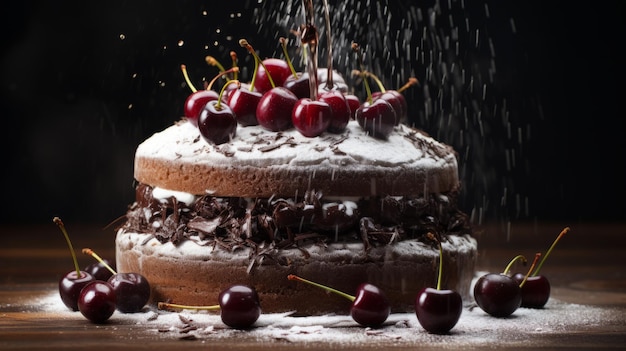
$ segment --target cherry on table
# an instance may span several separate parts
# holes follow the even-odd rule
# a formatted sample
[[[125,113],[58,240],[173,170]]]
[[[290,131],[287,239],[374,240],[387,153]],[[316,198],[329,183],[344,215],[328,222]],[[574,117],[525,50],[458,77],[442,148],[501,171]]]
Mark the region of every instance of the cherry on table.
[[[540,275],[535,276],[529,276],[521,289],[522,298],[521,307],[532,308],[543,308],[549,299],[551,288],[549,281],[546,276]],[[521,273],[516,273],[513,278],[519,285],[524,281],[525,275]]]
[[[521,305],[521,290],[518,283],[510,277],[506,275],[498,273],[489,273],[480,277],[475,284],[473,292],[475,301],[480,308],[487,313],[495,317],[507,317],[514,313]]]
[[[116,293],[117,299],[116,308],[123,313],[133,313],[141,311],[149,300],[151,292],[151,288],[147,279],[142,274],[131,272],[125,273],[118,273],[111,276],[108,281]]]
[[[236,329],[246,329],[251,327],[258,319],[261,315],[262,311],[258,295],[255,289],[244,285],[234,285],[222,291],[221,291],[218,297],[219,305],[198,306],[161,302],[157,304],[158,309],[168,309],[172,308],[179,309],[207,310],[209,311],[216,310],[220,310],[220,316],[224,324]]]
[[[522,295],[521,291],[526,279],[519,283],[507,274],[513,264],[517,260],[527,261],[524,256],[518,255],[510,261],[503,273],[499,274],[491,273],[481,276],[477,281],[474,287],[474,297],[477,305],[487,313],[495,317],[507,317],[514,313],[521,305],[522,299]],[[541,254],[537,253],[533,262],[526,276],[527,277],[534,268]]]
[[[78,299],[80,295],[80,291],[89,283],[95,280],[92,275],[84,271],[80,270],[74,249],[64,224],[59,217],[54,217],[53,221],[60,229],[64,236],[72,257],[74,265],[74,270],[67,273],[60,279],[58,286],[60,298],[67,307],[74,311],[78,311]]]
[[[104,259],[103,262],[95,262],[85,267],[84,271],[92,275],[95,280],[107,281],[114,273],[109,270],[106,266],[113,267],[113,265],[111,261]]]
[[[83,271],[78,271],[72,270],[64,275],[59,282],[59,293],[62,301],[67,307],[74,311],[78,311],[78,300],[81,290],[88,284],[95,281],[94,277]]]
[[[109,319],[113,314],[116,308],[116,296],[115,291],[109,283],[97,280],[89,283],[81,290],[78,302],[78,307],[81,314],[94,323],[102,323]]]
[[[548,301],[550,296],[551,288],[549,280],[545,276],[539,275],[539,271],[540,271],[547,258],[561,238],[571,230],[568,226],[561,231],[539,263],[534,271],[527,277],[520,273],[515,274],[513,278],[521,285],[522,293],[522,302],[520,306],[530,308],[543,308]],[[522,284],[525,278],[526,278],[525,284]]]
[[[149,300],[151,293],[151,288],[149,282],[143,275],[134,272],[118,273],[103,259],[99,255],[89,248],[84,248],[82,252],[93,257],[112,274],[107,281],[114,291],[117,298],[116,305],[117,310],[124,313],[133,313],[141,311]]]
[[[418,293],[415,304],[415,310],[418,321],[423,328],[429,332],[436,334],[444,334],[450,331],[457,323],[460,318],[462,311],[462,299],[460,294],[453,290],[441,288],[443,272],[443,249],[440,241],[433,234],[429,233],[428,237],[437,242],[439,247],[439,263],[437,283],[436,288],[428,287],[424,288]]]
[[[350,312],[352,319],[360,325],[368,327],[377,327],[383,324],[387,319],[391,311],[389,302],[385,294],[381,289],[374,285],[369,283],[363,283],[358,286],[356,296],[353,296],[341,291],[314,282],[292,274],[289,274],[288,279],[306,283],[347,298],[348,300],[352,301]]]

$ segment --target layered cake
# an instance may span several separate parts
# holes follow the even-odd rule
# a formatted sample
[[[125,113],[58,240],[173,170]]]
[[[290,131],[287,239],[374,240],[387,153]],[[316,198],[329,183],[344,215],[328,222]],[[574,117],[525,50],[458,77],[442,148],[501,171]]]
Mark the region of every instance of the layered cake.
[[[385,139],[374,138],[352,119],[342,133],[306,137],[294,129],[274,132],[259,126],[239,126],[229,142],[217,145],[204,141],[195,124],[183,119],[153,135],[138,146],[135,157],[136,200],[129,208],[126,221],[118,230],[116,240],[116,263],[119,271],[139,272],[149,280],[153,290],[151,300],[196,305],[216,304],[218,293],[232,284],[245,284],[256,288],[264,312],[296,311],[301,314],[346,313],[351,305],[346,299],[287,279],[291,273],[352,294],[360,283],[369,282],[385,291],[394,311],[412,311],[417,292],[423,287],[437,285],[438,251],[437,244],[426,238],[432,232],[443,244],[443,287],[454,289],[467,297],[474,272],[476,246],[467,217],[457,206],[460,187],[456,154],[452,148],[413,128],[399,123]]]

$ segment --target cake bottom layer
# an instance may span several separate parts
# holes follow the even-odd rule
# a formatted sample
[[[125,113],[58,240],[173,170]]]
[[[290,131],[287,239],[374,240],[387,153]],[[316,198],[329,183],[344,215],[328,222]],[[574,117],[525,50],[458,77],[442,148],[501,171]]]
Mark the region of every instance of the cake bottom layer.
[[[385,292],[392,306],[392,312],[412,312],[417,294],[423,287],[436,286],[439,260],[439,252],[437,248],[416,240],[406,240],[378,247],[372,247],[366,253],[362,243],[311,244],[306,246],[279,250],[268,247],[256,252],[244,247],[231,251],[215,246],[213,242],[197,240],[186,240],[176,246],[170,242],[162,243],[149,234],[130,233],[120,229],[116,237],[116,263],[118,272],[138,272],[146,277],[152,288],[151,303],[163,301],[189,305],[207,305],[216,304],[220,292],[234,284],[244,284],[257,289],[263,312],[282,312],[295,311],[300,315],[313,315],[333,313],[341,314],[348,313],[351,303],[346,298],[332,294],[306,284],[288,280],[287,275],[294,274],[354,295],[358,286],[366,282],[376,285]],[[443,243],[443,273],[442,288],[457,290],[465,299],[469,298],[470,285],[473,277],[477,248],[476,240],[469,235],[447,235]]]

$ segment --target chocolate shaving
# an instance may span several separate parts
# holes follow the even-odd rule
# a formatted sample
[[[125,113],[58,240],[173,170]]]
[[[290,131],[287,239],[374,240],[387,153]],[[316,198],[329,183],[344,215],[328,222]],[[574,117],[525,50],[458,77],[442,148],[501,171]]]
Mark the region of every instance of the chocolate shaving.
[[[325,199],[320,191],[308,190],[301,199],[257,199],[250,201],[240,198],[216,197],[208,195],[199,196],[191,206],[177,201],[173,196],[165,201],[153,198],[151,186],[139,183],[136,190],[136,201],[129,209],[126,215],[127,220],[123,228],[129,231],[151,234],[141,245],[146,245],[148,240],[155,238],[161,242],[171,242],[176,245],[191,238],[197,238],[206,241],[207,250],[223,250],[230,252],[242,249],[250,249],[249,273],[266,258],[287,266],[289,262],[277,260],[279,250],[299,249],[305,258],[310,254],[301,247],[306,243],[325,247],[328,242],[361,240],[367,253],[373,246],[387,245],[410,238],[422,239],[426,233],[431,232],[445,240],[445,233],[471,233],[468,216],[457,209],[458,189],[444,195],[432,194],[427,197],[402,198],[390,196],[367,198],[357,201],[356,207],[349,211],[342,203]]]

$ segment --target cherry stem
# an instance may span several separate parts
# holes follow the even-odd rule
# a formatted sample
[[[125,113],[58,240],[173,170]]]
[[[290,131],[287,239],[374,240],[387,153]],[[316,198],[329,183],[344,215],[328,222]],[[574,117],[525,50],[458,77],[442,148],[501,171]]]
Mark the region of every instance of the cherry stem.
[[[286,277],[290,280],[293,280],[310,284],[311,285],[318,287],[327,291],[335,293],[348,299],[353,302],[357,298],[354,296],[350,295],[346,293],[314,282],[300,277],[292,274],[291,274]]]
[[[522,255],[517,255],[512,259],[506,267],[503,273],[501,274],[507,275],[511,269],[512,265],[518,260],[522,260],[523,264],[525,265],[527,262],[526,258]]]
[[[181,309],[202,310],[219,310],[221,306],[217,305],[195,306],[178,304],[162,302],[158,302],[157,307],[159,309],[166,309],[170,308],[177,309]]]
[[[332,43],[332,38],[330,18],[329,11],[328,0],[323,1],[324,10],[324,14],[326,27],[327,47],[327,73],[326,88],[331,91],[334,86],[333,75],[333,59],[332,52],[333,48]]]
[[[210,55],[205,57],[205,61],[211,66],[214,66],[218,68],[219,72],[224,72],[225,70],[224,66],[216,59],[212,56],[211,57]]]
[[[539,264],[538,264],[536,269],[532,275],[533,276],[537,276],[543,264],[548,256],[552,251],[557,243],[564,235],[570,231],[570,227],[565,227],[560,233],[554,241],[550,247],[547,252],[543,257]]]
[[[80,271],[80,267],[79,267],[75,252],[70,239],[63,222],[62,221],[59,217],[53,217],[53,222],[59,227],[63,234],[65,238],[72,256],[73,260],[73,261],[77,275],[77,277],[81,277],[82,275]]]
[[[221,77],[234,72],[238,72],[240,68],[236,67],[232,67],[232,68],[226,71],[223,71],[221,72],[212,79],[209,83],[207,87],[207,91],[208,90],[212,89],[213,84]]]
[[[287,63],[294,78],[297,78],[297,74],[295,69],[292,63],[286,46],[287,42],[287,39],[283,37],[282,36],[279,40],[283,53],[285,56],[285,60]]]
[[[109,265],[97,254],[91,249],[89,248],[83,248],[81,253],[86,254],[91,256],[94,258],[113,274],[117,274],[117,272]]]
[[[217,110],[221,110],[221,105],[223,97],[224,92],[225,93],[227,86],[231,84],[235,84],[237,85],[237,89],[239,89],[241,85],[239,80],[230,80],[226,82],[222,88],[218,97],[218,100],[215,106],[215,107]]]
[[[357,54],[357,59],[360,70],[364,85],[367,95],[367,99],[371,104],[373,100],[371,91],[368,80],[366,79],[363,61],[363,57],[362,53],[358,44],[353,42],[351,46],[352,46],[352,50]]]
[[[417,78],[413,77],[411,77],[403,86],[396,90],[400,93],[412,86],[419,84],[419,82]]]
[[[254,85],[256,78],[258,70],[259,65],[263,66],[264,70],[273,89],[276,86],[272,78],[270,73],[265,66],[254,49],[249,43],[246,39],[240,39],[239,42],[240,46],[246,48],[249,53],[254,56],[255,62],[255,66],[251,83],[250,87],[250,91],[253,91]]]
[[[441,242],[439,241],[433,233],[429,232],[425,235],[431,240],[437,242],[438,246],[439,254],[439,264],[438,271],[437,286],[437,290],[441,290],[442,273],[443,261],[443,250]]]
[[[232,67],[238,67],[238,57],[235,51],[230,51],[230,55],[232,63]],[[234,80],[238,80],[238,72],[240,71],[235,71],[233,74],[233,78]]]
[[[187,70],[186,65],[182,64],[181,67],[182,72],[185,80],[187,84],[192,92],[193,93],[197,92],[197,90],[189,78]]]
[[[377,85],[381,93],[385,93],[386,91],[386,90],[383,83],[382,82],[376,75],[368,71],[364,71],[363,74],[364,77],[369,77],[373,79]]]
[[[303,46],[306,57],[307,71],[309,74],[309,78],[310,96],[311,100],[318,100],[318,82],[317,78],[318,58],[318,43],[319,41],[318,32],[315,26],[315,12],[312,0],[302,0],[303,11],[305,23],[300,34],[301,42]]]
[[[541,253],[537,253],[536,252],[535,257],[529,269],[521,283],[519,285],[520,288],[523,287],[531,273],[538,261],[541,255]]]

